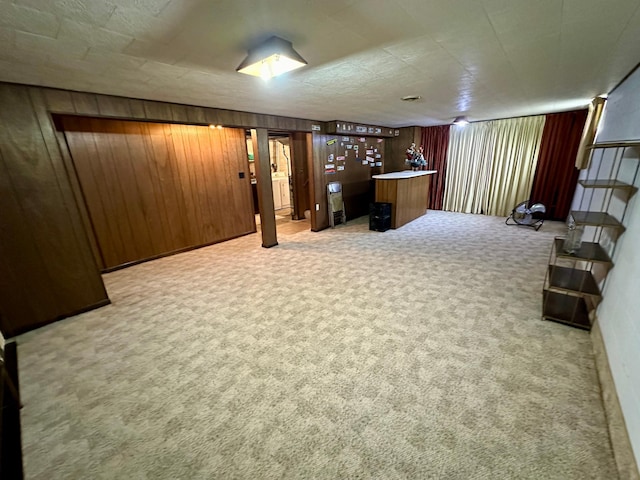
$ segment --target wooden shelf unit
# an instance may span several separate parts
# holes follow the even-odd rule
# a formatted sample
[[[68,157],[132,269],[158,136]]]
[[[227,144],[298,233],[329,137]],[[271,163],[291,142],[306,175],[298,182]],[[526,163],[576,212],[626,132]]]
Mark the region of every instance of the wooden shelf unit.
[[[610,256],[606,252],[599,243],[593,242],[582,242],[580,249],[572,253],[568,253],[563,251],[564,238],[560,237],[556,237],[554,240],[554,245],[558,258],[581,261],[591,262],[605,264],[609,268],[613,266]]]
[[[590,330],[591,326],[588,310],[585,300],[581,297],[557,293],[547,290],[543,290],[543,296],[544,312],[543,317],[544,319],[557,322],[562,323],[586,330]]]
[[[620,221],[611,215],[605,212],[581,211],[571,211],[570,213],[574,218],[576,225],[603,227],[611,227],[624,230],[624,227]]]
[[[589,180],[579,180],[578,183],[579,184],[586,188],[609,188],[624,189],[635,190],[635,187],[633,185],[617,180],[611,179]]]
[[[575,268],[564,267],[556,265],[548,265],[549,285],[548,289],[562,293],[577,293],[597,297],[601,296],[600,290],[595,280],[591,271]]]
[[[633,142],[614,142],[590,145],[591,155],[590,167],[585,178],[577,182],[584,189],[579,208],[570,212],[577,226],[592,227],[595,241],[582,243],[578,250],[568,253],[563,250],[564,238],[556,237],[553,242],[543,289],[543,298],[542,319],[548,320],[587,330],[591,328],[596,309],[602,297],[602,289],[608,272],[613,266],[612,258],[617,238],[625,232],[624,219],[627,210],[626,206],[629,200],[637,191],[635,184],[640,168],[640,155],[626,156],[627,150],[631,148],[640,150],[640,141]],[[609,213],[614,189],[628,192],[623,201],[624,209],[619,219]],[[631,183],[618,179],[623,162],[636,160],[635,172]],[[601,173],[601,168],[605,160],[603,152],[596,168],[593,161],[594,151],[613,148],[606,161],[611,163],[610,171]],[[591,189],[606,189],[611,191],[600,194],[603,200],[600,208],[593,204],[594,194],[590,195],[586,206],[584,193]],[[599,243],[604,229],[613,231],[607,236],[614,239],[608,244],[609,252]],[[599,278],[594,275],[594,268],[604,269],[604,275]]]

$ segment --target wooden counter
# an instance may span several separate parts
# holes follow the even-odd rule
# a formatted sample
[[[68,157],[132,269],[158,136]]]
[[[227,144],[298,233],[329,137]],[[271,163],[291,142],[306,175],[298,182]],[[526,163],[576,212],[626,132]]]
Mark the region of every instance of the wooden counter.
[[[427,171],[403,171],[377,175],[372,176],[375,181],[375,201],[392,203],[391,228],[395,229],[427,213],[429,197],[430,175],[437,172],[434,170]]]

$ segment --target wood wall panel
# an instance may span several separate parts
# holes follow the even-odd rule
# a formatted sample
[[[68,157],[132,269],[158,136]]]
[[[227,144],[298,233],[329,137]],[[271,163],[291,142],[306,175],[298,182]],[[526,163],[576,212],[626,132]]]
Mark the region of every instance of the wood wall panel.
[[[126,98],[102,95],[97,96],[97,101],[100,115],[110,117],[131,118],[131,113],[130,106],[128,101]]]
[[[143,101],[144,109],[146,118],[150,120],[161,121],[165,121],[169,122],[173,120],[173,117],[171,109],[171,104],[159,102],[147,101]]]
[[[87,115],[94,115],[96,116],[100,114],[98,106],[98,101],[97,96],[89,93],[77,92],[72,92],[71,94],[74,111],[79,111],[86,112]]]
[[[128,99],[131,115],[130,119],[135,119],[142,120],[146,119],[145,106],[143,100],[133,99]],[[92,114],[84,112],[80,110],[77,110],[77,113],[81,113],[84,115],[92,115]]]
[[[84,193],[77,180],[64,135],[53,127],[51,113],[84,116],[105,116],[133,120],[164,122],[218,124],[246,129],[259,128],[310,133],[316,121],[203,107],[181,106],[174,109],[169,103],[6,83],[0,81],[0,152],[3,170],[2,187],[2,228],[0,232],[0,254],[3,266],[2,289],[0,296],[0,326],[8,336],[108,302],[95,259],[100,257],[93,233],[94,228],[85,207]],[[193,191],[183,198],[188,211],[201,216],[204,224],[195,226],[188,216],[189,236],[207,237],[220,232],[221,226],[211,221],[211,208],[204,194]],[[191,186],[206,186],[200,166],[185,161],[177,171],[182,185],[186,176]],[[191,159],[191,151],[200,151],[197,145],[172,134],[175,156]],[[162,223],[147,224],[148,232],[140,234],[156,247],[164,242],[153,234],[162,230]],[[155,208],[155,202],[138,191],[142,211],[129,213],[135,217]],[[146,167],[132,162],[130,167],[136,178],[147,176]],[[128,137],[129,148],[146,153],[147,149],[143,141],[133,141]],[[19,188],[11,182],[14,175],[20,176],[22,182]],[[312,147],[309,142],[307,158],[313,164]],[[31,162],[50,166],[31,170]],[[246,201],[234,193],[234,204]],[[109,233],[118,239],[122,233],[118,230]],[[315,210],[311,204],[312,221],[315,217]],[[244,198],[251,199],[249,190]],[[316,190],[312,182],[309,190]],[[19,149],[10,148],[11,142]],[[24,170],[31,174],[23,177]]]
[[[49,112],[74,112],[75,108],[72,97],[72,92],[54,89],[40,89],[44,96],[45,103]]]
[[[343,187],[343,197],[348,220],[368,214],[368,205],[373,199],[373,185],[371,176],[382,172],[384,168],[385,140],[371,137],[313,134],[313,162],[311,169],[313,185],[313,195],[319,208],[312,217],[311,226],[313,231],[319,231],[329,226],[327,198],[327,183],[335,181],[341,182]],[[355,158],[366,159],[366,148],[377,149],[383,163],[383,167],[372,167],[363,164]],[[349,152],[344,162],[345,169],[334,174],[326,174],[325,165],[331,163],[338,165],[337,156],[344,156],[345,152]],[[359,146],[357,155],[355,150],[345,148],[347,143]],[[335,161],[329,162],[329,157],[333,153]],[[343,138],[351,138],[348,142],[343,141]],[[330,146],[326,144],[335,140]],[[363,142],[358,140],[364,138]]]
[[[205,109],[200,107],[189,107],[186,111],[188,123],[201,124],[207,123],[206,120]]]
[[[244,132],[238,129],[211,129],[206,127],[64,116],[61,121],[83,192],[101,254],[102,268],[107,270],[174,252],[217,242],[255,231]],[[246,177],[238,178],[241,171]]]
[[[386,150],[385,173],[400,171],[410,169],[410,166],[405,162],[406,156],[406,150],[410,147],[411,143],[415,143],[418,148],[420,146],[421,138],[421,127],[405,127],[399,129],[399,136],[391,138],[386,140]]]
[[[310,198],[309,175],[307,153],[308,153],[307,142],[312,143],[311,134],[300,132],[294,132],[291,136],[291,148],[293,176],[295,211],[297,215],[295,219],[305,219],[304,214],[305,210],[311,210]]]
[[[64,166],[51,125],[41,125],[44,120],[38,117],[45,113],[42,92],[19,86],[2,84],[0,88],[0,150],[2,165],[0,188],[2,211],[2,228],[0,232],[0,255],[3,265],[2,277],[12,282],[2,285],[0,293],[0,327],[6,336],[11,336],[47,322],[108,301],[88,243],[79,230],[80,217],[68,182],[64,182]],[[68,92],[52,97],[60,104],[72,104]]]

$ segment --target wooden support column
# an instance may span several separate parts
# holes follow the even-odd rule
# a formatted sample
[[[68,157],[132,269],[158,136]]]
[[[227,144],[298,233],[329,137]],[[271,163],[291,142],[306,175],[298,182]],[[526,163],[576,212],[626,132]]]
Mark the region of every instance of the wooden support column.
[[[268,130],[263,128],[251,129],[251,135],[254,157],[254,164],[256,168],[257,190],[260,215],[262,238],[262,247],[269,248],[278,245],[276,231],[275,214],[272,183],[271,176],[271,163],[269,149]]]

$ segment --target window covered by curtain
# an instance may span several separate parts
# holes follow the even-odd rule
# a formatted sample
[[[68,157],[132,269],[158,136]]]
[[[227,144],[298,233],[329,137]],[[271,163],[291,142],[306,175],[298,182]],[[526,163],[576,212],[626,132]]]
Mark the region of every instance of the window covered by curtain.
[[[432,209],[441,210],[443,201],[445,183],[447,167],[446,164],[450,125],[444,125],[442,126],[423,127],[421,133],[421,144],[424,148],[424,156],[428,163],[428,169],[437,171],[431,177],[429,208]]]
[[[486,203],[487,188],[490,175],[490,161],[492,154],[492,140],[489,122],[479,122],[463,127],[455,126],[451,128],[447,160],[447,174],[443,204],[443,210],[470,213],[482,213]]]
[[[516,204],[527,199],[531,190],[545,119],[544,115],[474,123],[464,127],[452,127],[447,158],[447,173],[443,209],[458,212],[506,216]]]

